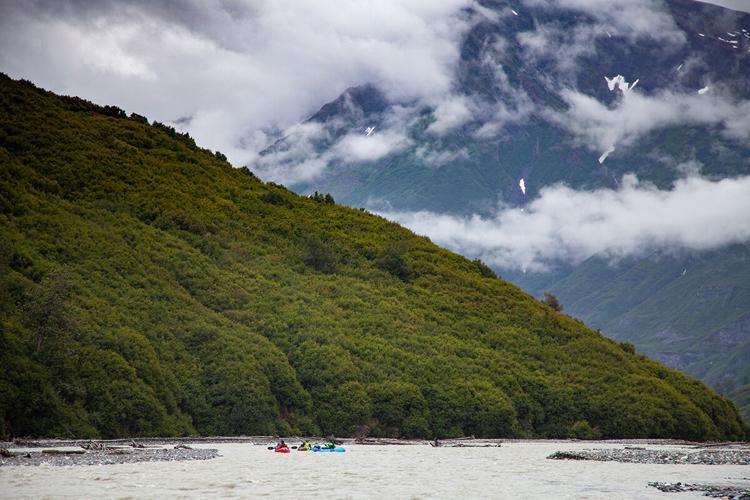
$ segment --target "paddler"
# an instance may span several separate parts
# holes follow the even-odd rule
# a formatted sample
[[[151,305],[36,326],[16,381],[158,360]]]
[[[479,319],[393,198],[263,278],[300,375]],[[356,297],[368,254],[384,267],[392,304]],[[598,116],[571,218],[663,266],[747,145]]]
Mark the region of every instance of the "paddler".
[[[279,443],[276,445],[275,450],[278,450],[283,448],[287,448],[287,446],[283,439],[281,439]]]
[[[303,443],[299,446],[298,450],[310,451],[312,447],[309,441],[303,441]]]
[[[336,445],[335,440],[333,435],[328,436],[328,442],[323,445],[321,449],[335,449]]]

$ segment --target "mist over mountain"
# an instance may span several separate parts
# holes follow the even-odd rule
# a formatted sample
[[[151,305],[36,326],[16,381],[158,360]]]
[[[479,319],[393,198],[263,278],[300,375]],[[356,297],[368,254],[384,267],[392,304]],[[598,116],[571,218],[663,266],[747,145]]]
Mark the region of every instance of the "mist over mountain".
[[[437,98],[394,100],[375,83],[350,88],[264,151],[251,168],[265,177],[287,183],[300,192],[325,191],[352,206],[365,206],[430,237],[435,242],[484,261],[536,296],[550,290],[560,297],[567,311],[615,338],[634,341],[639,348],[730,393],[750,382],[747,321],[750,316],[750,226],[750,15],[690,0],[628,2],[615,9],[605,3],[569,1],[483,2],[466,8],[472,23],[461,43],[451,89]]]

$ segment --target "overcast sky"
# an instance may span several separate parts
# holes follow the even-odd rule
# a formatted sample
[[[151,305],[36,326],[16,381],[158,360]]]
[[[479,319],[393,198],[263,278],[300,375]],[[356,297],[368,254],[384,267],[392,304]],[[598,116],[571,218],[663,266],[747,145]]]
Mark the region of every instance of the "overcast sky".
[[[750,12],[750,0],[698,0],[705,3],[709,3],[740,11],[746,12]]]
[[[596,157],[619,154],[652,129],[687,123],[719,127],[729,140],[750,141],[750,102],[737,100],[706,81],[707,93],[664,91],[647,94],[615,87],[613,101],[606,104],[571,87],[560,92],[568,110],[538,110],[524,92],[509,85],[502,66],[504,39],[485,49],[485,63],[492,66],[503,93],[501,103],[486,103],[474,96],[456,95],[453,81],[462,36],[481,18],[501,23],[519,13],[507,7],[493,12],[476,5],[473,0],[128,0],[0,0],[0,70],[15,78],[25,78],[55,92],[81,96],[102,104],[113,104],[163,122],[178,122],[200,145],[224,152],[236,166],[253,162],[264,178],[287,183],[323,176],[330,161],[367,162],[413,146],[405,131],[417,108],[406,105],[395,107],[373,136],[349,132],[323,154],[316,153],[310,144],[329,133],[323,126],[299,123],[350,86],[375,83],[392,102],[428,104],[435,109],[434,120],[425,132],[440,137],[473,120],[482,122],[473,135],[490,138],[509,123],[521,124],[534,112],[562,125]],[[547,188],[524,212],[502,207],[491,217],[456,217],[422,212],[389,216],[461,252],[481,255],[495,264],[540,269],[553,259],[579,260],[592,253],[626,255],[648,245],[708,248],[748,238],[748,181],[742,178],[719,182],[702,178],[695,169],[670,190],[659,191],[632,178],[618,191],[577,192],[561,186]],[[560,76],[577,70],[577,59],[591,51],[596,38],[612,34],[631,40],[650,39],[669,51],[685,43],[685,35],[676,26],[661,0],[520,0],[514,3],[519,10],[532,6],[585,12],[594,21],[567,31],[550,22],[516,36],[528,59],[551,58]],[[459,148],[447,152],[420,147],[416,156],[439,167],[449,168],[450,162],[469,153]],[[283,134],[296,137],[294,147],[258,161],[257,153]],[[556,232],[556,216],[566,209],[583,214]],[[700,203],[712,196],[725,201],[701,220]],[[716,3],[750,12],[750,0],[712,0]],[[685,214],[703,222],[699,234],[693,234]],[[654,227],[653,213],[675,214]],[[617,229],[612,233],[586,223],[593,220]],[[714,225],[710,217],[718,217],[727,223]],[[493,243],[477,245],[477,237]],[[629,215],[627,225],[617,215]]]
[[[252,160],[256,151],[268,145],[268,134],[299,122],[349,87],[370,82],[378,84],[394,99],[428,99],[447,91],[458,56],[458,43],[470,22],[460,12],[471,0],[379,0],[375,2],[359,0],[330,1],[308,0],[163,0],[159,1],[3,0],[0,5],[0,69],[14,77],[23,77],[56,92],[79,95],[101,103],[113,104],[161,121],[189,118],[183,125],[202,145],[225,152],[236,165]]]

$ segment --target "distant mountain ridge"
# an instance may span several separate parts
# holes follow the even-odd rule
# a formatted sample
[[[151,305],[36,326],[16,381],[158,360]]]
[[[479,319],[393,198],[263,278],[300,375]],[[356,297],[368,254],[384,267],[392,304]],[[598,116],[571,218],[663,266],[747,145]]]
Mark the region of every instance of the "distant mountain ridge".
[[[632,131],[634,139],[612,144],[614,150],[591,144],[553,116],[570,109],[581,95],[611,107],[622,99],[622,91],[607,84],[619,75],[645,97],[677,96],[690,106],[699,96],[713,99],[717,92],[732,97],[736,104],[750,99],[750,15],[690,0],[665,0],[664,12],[673,22],[662,38],[611,32],[590,13],[501,1],[481,1],[475,22],[462,43],[452,104],[467,107],[469,118],[444,133],[435,134],[435,124],[440,122],[440,106],[419,105],[404,113],[414,103],[388,103],[382,91],[372,84],[346,90],[336,101],[326,105],[306,123],[318,125],[315,137],[289,136],[272,146],[258,165],[250,165],[266,176],[282,178],[301,161],[296,149],[328,165],[321,175],[289,181],[297,192],[325,191],[345,204],[389,212],[428,210],[435,213],[493,215],[498,205],[521,206],[537,196],[542,188],[561,182],[576,189],[617,188],[624,174],[635,173],[640,180],[667,189],[689,169],[699,169],[703,176],[714,179],[750,174],[750,141],[731,136],[727,129],[741,125],[741,112],[722,121],[673,121],[644,132]],[[750,310],[750,250],[741,244],[725,250],[657,255],[611,265],[597,255],[577,266],[559,265],[552,272],[536,274],[498,268],[499,273],[538,297],[545,290],[557,294],[569,312],[616,339],[633,341],[640,350],[703,379],[726,393],[748,393],[741,387],[750,382],[750,335],[744,325]],[[374,135],[388,129],[403,134],[399,142],[390,137],[391,153],[354,162],[334,153],[354,134],[364,134],[367,127],[375,127]],[[531,59],[529,46],[540,39],[560,43],[559,53],[567,49],[565,33],[583,33],[597,29],[592,43],[576,56],[574,69],[560,70],[560,60],[546,52]],[[737,399],[750,418],[750,399]],[[495,119],[503,123],[493,132],[484,127]],[[715,342],[716,338],[730,338],[731,342]],[[524,193],[519,188],[519,179],[524,179]]]

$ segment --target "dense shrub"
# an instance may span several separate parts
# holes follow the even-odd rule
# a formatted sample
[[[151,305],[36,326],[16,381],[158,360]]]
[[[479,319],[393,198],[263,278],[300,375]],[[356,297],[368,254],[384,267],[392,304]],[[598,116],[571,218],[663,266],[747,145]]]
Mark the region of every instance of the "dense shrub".
[[[18,436],[113,437],[141,435],[315,433],[351,434],[365,427],[382,436],[683,437],[693,439],[738,439],[745,433],[734,406],[696,381],[638,355],[548,307],[494,276],[484,264],[457,256],[378,216],[336,205],[330,196],[298,197],[281,186],[262,183],[247,168],[233,169],[222,156],[196,147],[192,139],[163,124],[148,125],[143,118],[74,98],[61,98],[0,75],[0,434]]]

